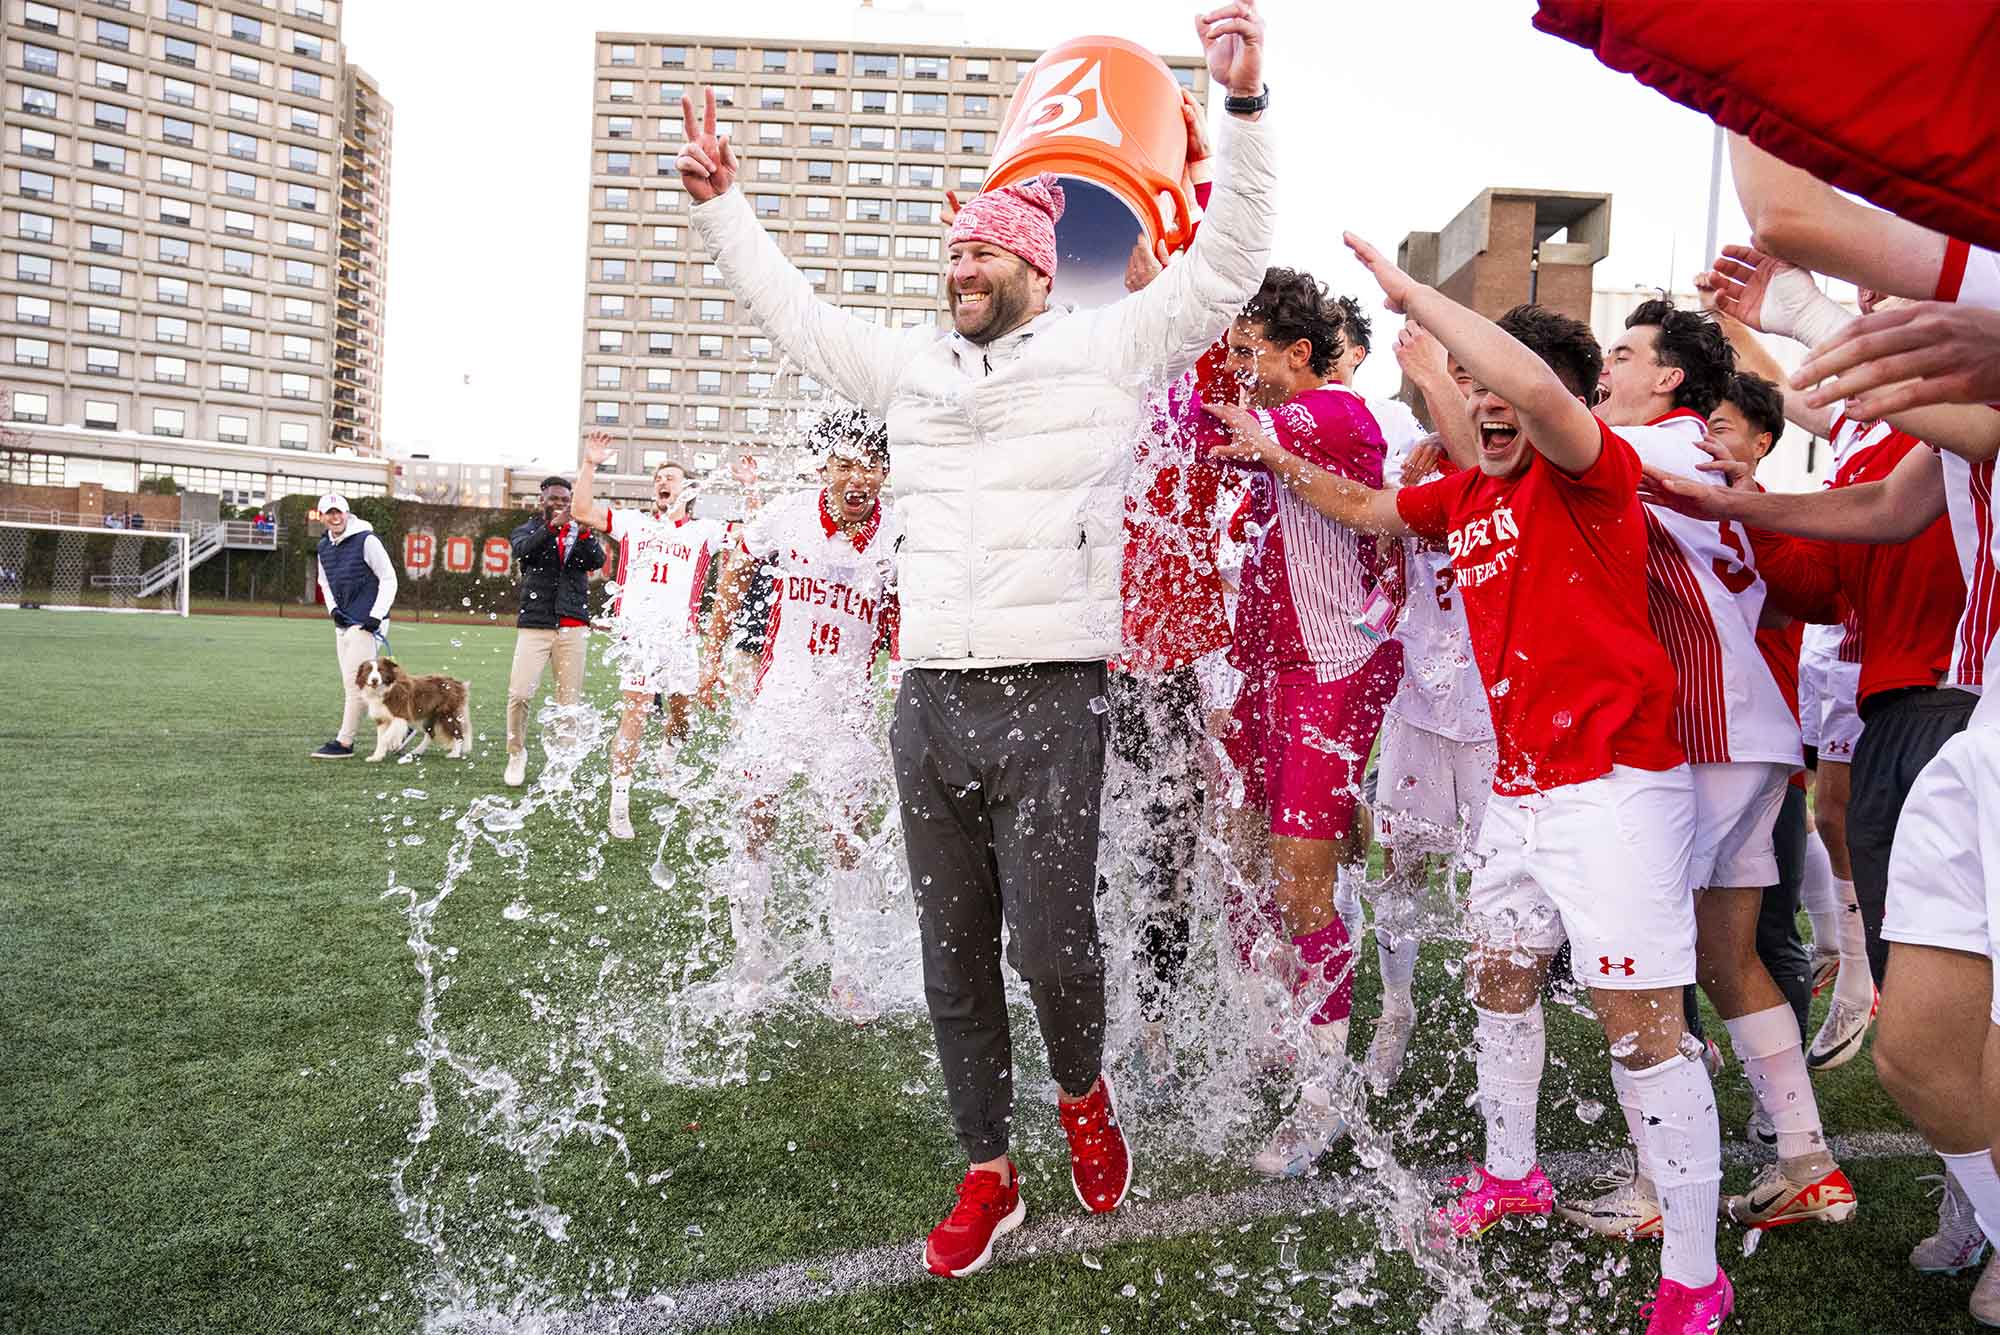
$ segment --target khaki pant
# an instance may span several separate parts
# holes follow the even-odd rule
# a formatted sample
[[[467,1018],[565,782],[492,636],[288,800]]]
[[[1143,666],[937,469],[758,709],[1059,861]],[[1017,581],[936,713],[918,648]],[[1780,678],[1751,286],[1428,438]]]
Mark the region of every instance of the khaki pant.
[[[351,626],[345,629],[336,627],[336,649],[342,685],[344,704],[342,720],[336,740],[345,745],[352,745],[357,728],[366,714],[367,704],[355,680],[359,667],[376,656],[376,642],[372,633],[361,626]]]
[[[555,629],[519,629],[510,679],[507,715],[507,750],[510,756],[526,751],[526,726],[530,708],[548,667],[554,667],[556,704],[571,707],[580,701],[589,629],[586,625]]]

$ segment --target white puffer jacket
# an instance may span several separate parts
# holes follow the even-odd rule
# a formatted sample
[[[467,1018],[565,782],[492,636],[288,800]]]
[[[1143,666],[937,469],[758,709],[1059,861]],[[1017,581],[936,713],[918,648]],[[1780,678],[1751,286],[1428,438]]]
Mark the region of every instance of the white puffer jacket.
[[[979,346],[951,332],[927,329],[888,330],[855,318],[820,300],[764,231],[739,189],[693,208],[692,219],[731,289],[790,360],[843,397],[888,422],[897,505],[906,529],[898,563],[902,657],[911,667],[968,668],[1032,662],[1104,660],[1119,655],[1124,494],[1145,395],[1190,367],[1256,293],[1268,263],[1274,220],[1273,158],[1268,125],[1224,117],[1218,180],[1194,244],[1148,287],[1107,307],[1084,311],[1056,307],[994,342]]]

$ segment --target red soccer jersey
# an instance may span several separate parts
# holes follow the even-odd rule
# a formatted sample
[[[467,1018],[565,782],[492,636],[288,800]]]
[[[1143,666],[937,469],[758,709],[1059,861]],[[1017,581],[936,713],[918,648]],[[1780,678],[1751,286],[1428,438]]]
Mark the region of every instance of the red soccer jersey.
[[[1491,708],[1499,753],[1494,792],[1510,797],[1593,780],[1619,765],[1659,772],[1686,760],[1672,730],[1677,674],[1648,623],[1646,574],[1647,532],[1637,491],[1641,463],[1632,447],[1600,422],[1601,455],[1581,476],[1571,477],[1533,451],[1525,468],[1508,478],[1492,478],[1474,469],[1399,491],[1397,512],[1417,535],[1446,541]]]
[[[1778,609],[1805,620],[1825,624],[1841,622],[1851,606],[1858,634],[1861,666],[1857,706],[1879,692],[1913,686],[1935,686],[1950,666],[1966,590],[1948,516],[1941,516],[1910,542],[1897,544],[1835,543],[1750,531],[1759,566]],[[1910,435],[1893,431],[1877,442],[1853,451],[1831,482],[1836,487],[1884,480],[1912,449],[1925,448]]]

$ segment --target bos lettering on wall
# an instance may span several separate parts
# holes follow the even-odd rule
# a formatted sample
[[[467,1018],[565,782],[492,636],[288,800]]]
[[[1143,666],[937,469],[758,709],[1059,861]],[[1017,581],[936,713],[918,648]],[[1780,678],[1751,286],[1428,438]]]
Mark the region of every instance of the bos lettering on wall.
[[[511,574],[512,560],[512,544],[508,537],[495,536],[485,539],[481,571],[483,578],[503,578]]]
[[[436,538],[434,533],[427,529],[416,529],[405,533],[403,548],[403,563],[406,573],[415,578],[425,578],[432,572],[436,559]]]
[[[454,574],[470,574],[474,567],[475,545],[473,539],[464,535],[451,535],[444,540],[443,563],[446,570]]]

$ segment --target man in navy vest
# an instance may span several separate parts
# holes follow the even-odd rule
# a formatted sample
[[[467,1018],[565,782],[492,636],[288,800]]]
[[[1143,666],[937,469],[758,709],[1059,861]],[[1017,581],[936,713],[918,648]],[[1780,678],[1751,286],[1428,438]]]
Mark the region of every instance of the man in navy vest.
[[[310,755],[316,759],[335,759],[351,757],[355,732],[367,705],[355,682],[358,667],[373,656],[398,588],[397,576],[385,547],[368,522],[350,515],[347,500],[336,493],[321,496],[317,506],[325,529],[318,545],[318,584],[336,630],[336,650],[345,701],[339,734]]]

